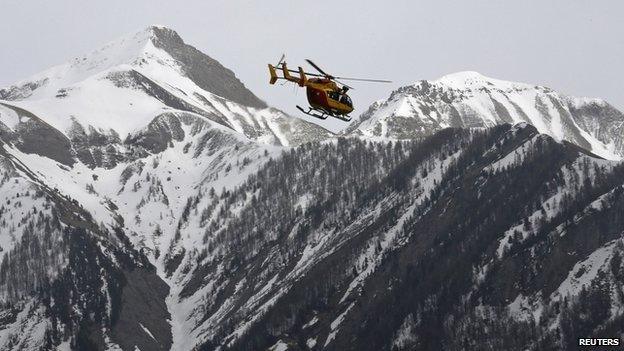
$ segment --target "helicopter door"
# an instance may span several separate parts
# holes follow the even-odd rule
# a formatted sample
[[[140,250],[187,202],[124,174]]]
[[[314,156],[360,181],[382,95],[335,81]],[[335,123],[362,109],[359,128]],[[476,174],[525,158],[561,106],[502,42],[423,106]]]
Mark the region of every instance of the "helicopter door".
[[[316,89],[308,87],[306,92],[307,94],[308,102],[314,107],[325,107],[328,105],[328,101],[327,97],[326,92],[321,89]]]

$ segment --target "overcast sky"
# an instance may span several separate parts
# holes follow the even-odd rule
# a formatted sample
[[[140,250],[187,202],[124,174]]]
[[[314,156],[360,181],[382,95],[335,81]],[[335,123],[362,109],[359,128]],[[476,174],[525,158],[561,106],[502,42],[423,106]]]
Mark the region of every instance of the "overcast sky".
[[[356,106],[355,114],[363,112],[372,101],[387,97],[393,89],[423,79],[434,79],[449,73],[470,69],[495,78],[545,85],[569,95],[601,97],[624,111],[624,1],[380,1],[291,1],[204,1],[109,0],[105,1],[63,0],[48,1],[0,0],[0,86],[5,86],[51,66],[92,50],[109,41],[152,24],[166,25],[176,30],[184,40],[232,69],[253,92],[270,104],[293,114],[298,113],[294,104],[305,105],[305,94],[291,86],[269,86],[266,63],[276,61],[284,51],[293,68],[309,57],[334,75],[390,79],[392,84],[357,83],[351,95]],[[344,127],[344,121],[331,124],[332,129]]]

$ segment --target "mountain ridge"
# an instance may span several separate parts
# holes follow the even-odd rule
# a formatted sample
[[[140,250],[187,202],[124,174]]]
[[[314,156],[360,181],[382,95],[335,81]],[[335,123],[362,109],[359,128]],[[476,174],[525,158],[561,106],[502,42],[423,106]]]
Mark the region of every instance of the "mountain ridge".
[[[603,157],[620,160],[624,154],[624,145],[619,137],[624,130],[624,115],[602,99],[588,98],[578,98],[560,94],[550,88],[523,83],[519,83],[490,78],[473,71],[466,71],[447,75],[432,81],[423,80],[411,85],[405,86],[393,91],[388,99],[375,102],[344,131],[343,135],[354,134],[370,137],[382,137],[398,139],[419,137],[447,127],[471,128],[476,127],[490,127],[496,124],[526,122],[536,126],[540,132],[548,134],[559,140],[568,140]]]

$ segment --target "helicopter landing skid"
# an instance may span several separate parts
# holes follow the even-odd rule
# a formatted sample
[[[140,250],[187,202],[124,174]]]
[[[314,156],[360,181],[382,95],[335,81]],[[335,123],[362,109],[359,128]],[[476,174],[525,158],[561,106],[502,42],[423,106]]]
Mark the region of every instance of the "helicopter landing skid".
[[[336,118],[344,121],[347,122],[351,121],[351,117],[347,115],[333,115],[335,116],[332,116]]]
[[[315,111],[319,111],[310,107],[308,111],[305,111],[301,106],[297,105],[296,105],[297,109],[298,109],[303,113],[310,116],[321,119],[325,119],[330,115],[323,112],[318,113],[312,112]]]
[[[296,104],[297,109],[298,109],[303,113],[310,116],[321,119],[325,119],[330,116],[347,122],[351,121],[351,117],[350,116],[337,114],[329,113],[323,110],[311,108],[311,106],[306,112],[301,106],[297,105]]]

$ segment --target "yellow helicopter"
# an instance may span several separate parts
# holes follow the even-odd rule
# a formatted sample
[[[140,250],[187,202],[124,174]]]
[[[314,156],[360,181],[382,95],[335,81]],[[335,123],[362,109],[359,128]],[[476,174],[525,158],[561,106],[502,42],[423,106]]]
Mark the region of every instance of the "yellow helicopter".
[[[288,68],[283,54],[276,66],[269,64],[270,84],[274,84],[280,79],[282,79],[296,83],[301,87],[306,87],[306,93],[308,102],[310,106],[307,112],[298,105],[296,107],[305,114],[316,118],[325,119],[330,116],[346,121],[351,121],[349,114],[355,109],[351,99],[347,94],[348,90],[353,88],[339,81],[338,79],[345,80],[387,83],[391,83],[391,81],[384,80],[338,77],[328,74],[312,61],[308,59],[305,60],[321,74],[304,72],[303,68],[299,66],[297,71]],[[277,71],[282,71],[282,77],[278,76]],[[291,73],[298,73],[298,77],[292,76]]]

